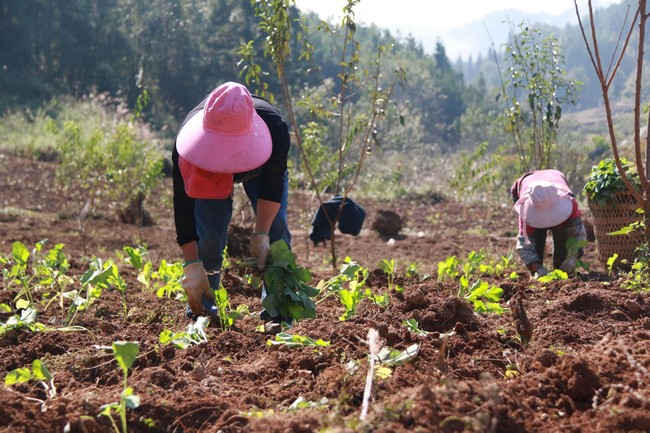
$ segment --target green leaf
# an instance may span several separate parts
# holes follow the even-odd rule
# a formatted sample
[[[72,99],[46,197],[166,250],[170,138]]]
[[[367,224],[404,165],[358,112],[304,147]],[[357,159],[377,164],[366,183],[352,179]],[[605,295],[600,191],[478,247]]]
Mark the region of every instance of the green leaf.
[[[26,246],[22,243],[18,241],[12,242],[12,256],[15,261],[22,266],[26,265],[30,254]]]
[[[27,382],[32,379],[32,374],[29,368],[18,368],[7,373],[5,377],[5,385],[12,385],[18,383],[23,383]]]
[[[38,359],[35,359],[32,364],[32,373],[35,379],[43,381],[48,381],[52,379],[52,375],[46,366]]]
[[[139,346],[137,343],[125,341],[116,341],[112,343],[112,346],[116,360],[122,369],[126,374],[136,359],[139,351]]]

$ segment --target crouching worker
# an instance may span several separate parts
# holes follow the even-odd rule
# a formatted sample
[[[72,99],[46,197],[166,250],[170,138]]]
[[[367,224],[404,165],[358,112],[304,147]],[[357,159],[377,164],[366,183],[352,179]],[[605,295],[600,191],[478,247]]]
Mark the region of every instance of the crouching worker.
[[[543,276],[550,272],[544,265],[544,259],[547,231],[551,230],[553,241],[553,267],[564,271],[571,277],[575,275],[577,259],[582,255],[582,248],[577,249],[569,256],[567,250],[567,240],[572,239],[579,241],[586,241],[587,235],[576,200],[568,185],[565,175],[557,170],[550,169],[531,172],[525,174],[514,182],[511,188],[511,193],[514,204],[514,209],[518,215],[519,227],[516,249],[521,259],[532,275]]]
[[[221,269],[233,204],[233,182],[241,182],[256,216],[255,228],[251,241],[251,255],[257,259],[259,270],[264,270],[270,251],[270,243],[281,239],[291,246],[291,237],[287,223],[288,186],[287,157],[290,144],[289,127],[277,109],[264,99],[251,95],[244,85],[228,81],[215,89],[187,115],[178,133],[172,154],[173,170],[173,200],[176,235],[184,260],[184,277],[182,284],[188,299],[187,317],[194,318],[199,315],[208,315],[218,319],[218,311],[215,304],[214,291],[219,289]],[[283,317],[271,317],[263,311],[260,318],[270,322],[291,320]]]

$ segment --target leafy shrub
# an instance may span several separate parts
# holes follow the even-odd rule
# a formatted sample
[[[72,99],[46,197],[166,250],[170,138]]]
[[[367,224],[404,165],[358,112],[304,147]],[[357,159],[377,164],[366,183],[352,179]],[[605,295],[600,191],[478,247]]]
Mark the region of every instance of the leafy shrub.
[[[602,160],[595,166],[591,169],[584,189],[584,193],[590,203],[595,203],[601,206],[611,204],[614,195],[627,189],[613,158],[607,158]],[[634,164],[625,158],[621,158],[621,163],[623,168],[631,183],[637,190],[641,191],[641,185],[638,173]]]

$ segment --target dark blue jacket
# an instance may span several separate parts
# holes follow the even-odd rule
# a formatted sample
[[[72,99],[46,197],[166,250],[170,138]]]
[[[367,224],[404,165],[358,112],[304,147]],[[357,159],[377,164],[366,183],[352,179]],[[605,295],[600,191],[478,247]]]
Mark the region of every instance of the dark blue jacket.
[[[316,246],[321,242],[324,243],[331,238],[330,225],[327,216],[333,221],[338,214],[343,200],[343,196],[336,196],[324,203],[318,209],[311,222],[312,227],[312,231],[309,236]],[[360,233],[366,214],[364,209],[350,198],[346,196],[338,221],[338,228],[342,233],[356,236]]]

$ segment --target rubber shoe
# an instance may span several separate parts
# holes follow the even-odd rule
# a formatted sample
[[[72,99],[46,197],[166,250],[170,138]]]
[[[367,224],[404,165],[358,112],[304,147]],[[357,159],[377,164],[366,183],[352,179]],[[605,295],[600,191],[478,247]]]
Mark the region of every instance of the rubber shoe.
[[[260,319],[264,321],[265,322],[275,322],[279,323],[284,322],[288,325],[291,326],[293,321],[292,318],[283,316],[271,317],[269,313],[265,310],[262,310],[259,315]]]
[[[264,321],[264,328],[266,333],[274,335],[282,332],[283,328],[290,328],[292,324],[292,319],[289,317],[280,316],[276,317],[271,317],[269,313],[265,310],[262,310],[260,314],[260,319]]]
[[[275,335],[281,332],[282,330],[282,326],[280,322],[270,321],[264,323],[264,328],[266,333],[268,334]]]
[[[208,316],[214,321],[219,321],[219,314],[218,309],[214,301],[210,299],[203,296],[202,301],[204,309],[204,315]],[[188,304],[186,307],[186,317],[190,319],[195,320],[200,316],[195,314],[194,314]]]

